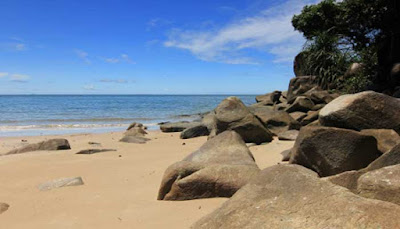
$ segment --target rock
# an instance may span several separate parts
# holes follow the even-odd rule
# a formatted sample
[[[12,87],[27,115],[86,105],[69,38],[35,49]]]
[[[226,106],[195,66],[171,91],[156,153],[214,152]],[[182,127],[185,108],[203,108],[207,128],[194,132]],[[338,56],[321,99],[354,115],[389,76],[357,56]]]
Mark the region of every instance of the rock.
[[[386,167],[369,172],[365,173],[358,179],[357,188],[357,193],[363,197],[381,200],[394,203],[400,205],[400,165],[395,165]]]
[[[316,86],[318,86],[315,82],[314,84],[315,77],[313,76],[301,76],[290,79],[289,88],[287,94],[287,100],[290,101],[294,101],[297,96],[303,95],[303,94]]]
[[[289,107],[289,103],[288,105],[287,102],[283,102],[278,104],[273,105],[273,110],[277,110],[278,111],[282,110],[283,111]]]
[[[69,142],[65,139],[51,139],[49,140],[48,140],[33,144],[31,144],[9,151],[6,155],[14,154],[18,154],[27,152],[38,151],[47,151],[64,150],[71,149]]]
[[[299,132],[298,130],[290,130],[283,132],[279,134],[278,135],[278,139],[280,140],[295,141],[297,139]]]
[[[361,73],[361,71],[362,71],[364,67],[363,64],[359,63],[352,63],[348,69],[347,70],[344,77],[346,78]]]
[[[400,137],[398,133],[393,130],[389,129],[365,129],[360,131],[363,134],[372,136],[376,138],[378,142],[378,149],[381,153],[385,153],[387,152],[397,145],[400,144]]]
[[[131,128],[124,133],[125,136],[142,137],[143,137],[148,134],[143,128],[144,127],[133,127]]]
[[[203,125],[204,125],[208,128],[209,132],[214,129],[215,129],[216,124],[215,113],[213,110],[212,112],[210,112],[203,116],[202,121],[201,121]]]
[[[118,151],[115,149],[85,149],[87,150],[82,150],[76,153],[77,154],[92,154],[104,152],[113,151]]]
[[[271,132],[267,129],[264,126],[249,110],[243,103],[241,100],[236,97],[229,97],[221,102],[215,110],[216,115],[215,116],[215,129],[211,130],[210,138],[223,132],[227,130],[233,130],[237,132],[243,139],[247,143],[254,143],[259,144],[272,141],[273,137]]]
[[[399,113],[400,107],[400,100],[380,93],[369,91],[359,93],[350,95],[344,95],[337,98],[323,108],[320,112],[319,120],[322,125],[358,130],[367,129],[394,129],[398,134],[400,131],[400,117]]]
[[[294,60],[293,65],[293,69],[296,77],[300,76],[304,76],[306,74],[305,57],[304,52],[299,52],[301,53],[297,54]]]
[[[304,126],[309,124],[317,120],[318,120],[319,115],[319,111],[309,111],[307,114],[307,116],[303,118],[302,122],[301,120],[301,125],[303,125]]]
[[[158,195],[158,200],[185,200],[216,197],[230,197],[241,187],[245,184],[255,175],[260,171],[255,163],[254,158],[239,134],[233,131],[225,131],[205,143],[202,147],[185,158],[183,160],[172,165],[165,171]]]
[[[72,178],[63,178],[51,181],[41,184],[38,186],[39,190],[44,191],[50,190],[52,189],[70,186],[76,186],[83,185],[84,183],[81,177],[76,177]]]
[[[308,114],[304,112],[296,111],[297,112],[293,112],[289,114],[292,118],[299,122],[301,122],[303,118],[305,118],[307,115]]]
[[[280,103],[280,98],[282,94],[282,92],[280,91],[275,91],[271,93],[269,93],[264,95],[256,96],[256,102],[265,105],[273,105],[277,103]]]
[[[126,130],[129,130],[133,128],[138,128],[145,129],[144,125],[141,123],[134,122],[131,124],[130,125]]]
[[[325,107],[326,104],[317,104],[313,106],[311,110],[314,111],[318,111],[322,109],[324,107]]]
[[[383,168],[389,166],[400,164],[400,144],[399,144],[388,152],[379,157],[365,168],[357,171],[350,171],[346,172],[333,176],[324,178],[335,184],[342,186],[354,192],[357,192],[358,179],[364,174],[368,172]]]
[[[339,96],[335,94],[330,94],[328,91],[324,90],[322,90],[317,86],[304,93],[304,97],[305,96],[309,98],[316,104],[327,104],[334,100],[334,99]]]
[[[147,143],[145,142],[152,140],[147,138],[142,137],[128,136],[124,136],[121,140],[120,138],[120,142],[131,143],[142,144]]]
[[[188,128],[190,128],[200,124],[199,122],[188,122],[185,121],[181,122],[167,123],[160,125],[160,128],[162,132],[181,132]]]
[[[315,104],[308,98],[304,96],[297,96],[295,100],[285,111],[289,113],[297,111],[307,112],[313,108]]]
[[[291,153],[291,149],[287,149],[289,150],[286,150],[282,152],[281,153],[282,157],[282,161],[289,161],[290,159]]]
[[[186,139],[193,138],[201,136],[206,136],[210,134],[210,132],[206,125],[202,124],[199,124],[199,125],[185,129],[183,132],[181,132],[180,138],[182,139]]]
[[[260,108],[253,109],[253,114],[261,121],[264,126],[274,134],[277,135],[288,130],[296,129],[300,129],[301,126],[300,123],[293,119],[287,112],[283,111],[272,110],[272,109],[265,107],[258,107]]]
[[[251,181],[237,192],[219,208],[201,219],[193,225],[192,229],[222,229],[241,228],[254,229],[262,228],[277,229],[288,228],[292,229],[315,228],[361,228],[365,229],[388,228],[400,228],[400,206],[387,202],[365,198],[358,196],[343,188],[318,178],[317,174],[303,167],[295,165],[276,165],[263,170]]]
[[[392,68],[391,71],[390,75],[391,81],[392,84],[395,85],[399,85],[400,83],[400,63],[395,63]]]
[[[319,122],[319,120],[314,120],[314,121],[306,125],[306,126],[310,127],[311,126],[321,126]]]
[[[314,170],[322,177],[329,176],[347,171],[360,169],[366,167],[380,155],[377,148],[377,142],[375,138],[371,136],[364,135],[356,131],[329,127],[303,127],[300,131],[299,135],[292,150],[290,161],[291,164],[298,164]]]
[[[8,210],[9,209],[9,205],[6,203],[1,203],[0,201],[0,214],[1,214]]]

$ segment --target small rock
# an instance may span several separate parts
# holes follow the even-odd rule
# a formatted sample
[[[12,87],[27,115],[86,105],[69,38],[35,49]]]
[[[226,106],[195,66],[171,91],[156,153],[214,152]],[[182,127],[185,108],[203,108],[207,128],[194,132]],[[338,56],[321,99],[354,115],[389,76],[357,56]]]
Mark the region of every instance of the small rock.
[[[76,186],[83,185],[84,183],[81,177],[76,177],[72,178],[63,178],[51,181],[41,184],[38,186],[39,190],[44,191],[50,190],[52,189],[70,186]]]
[[[7,203],[0,203],[0,214],[1,214],[6,211],[8,210],[9,206]]]
[[[117,150],[115,149],[85,149],[87,150],[82,150],[76,153],[77,154],[93,154],[102,152],[115,151]]]

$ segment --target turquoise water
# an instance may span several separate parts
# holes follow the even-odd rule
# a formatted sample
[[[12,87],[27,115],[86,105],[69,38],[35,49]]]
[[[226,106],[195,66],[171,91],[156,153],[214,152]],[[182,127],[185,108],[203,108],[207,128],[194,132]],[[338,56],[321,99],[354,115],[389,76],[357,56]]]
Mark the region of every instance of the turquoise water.
[[[157,123],[167,121],[193,120],[200,117],[195,114],[206,112],[213,109],[225,98],[230,95],[0,95],[0,136],[19,136],[42,135],[76,133],[92,133],[97,132],[120,131],[126,128],[133,121],[144,123],[151,129],[158,129]],[[239,95],[238,97],[246,104],[251,104],[255,102],[255,95]]]

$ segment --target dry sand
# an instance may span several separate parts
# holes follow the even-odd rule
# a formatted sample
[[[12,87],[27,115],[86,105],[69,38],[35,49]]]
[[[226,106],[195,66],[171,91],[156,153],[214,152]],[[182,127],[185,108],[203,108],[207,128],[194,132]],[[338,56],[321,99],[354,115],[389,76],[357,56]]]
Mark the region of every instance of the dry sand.
[[[184,140],[179,139],[179,133],[168,134],[157,131],[151,131],[148,136],[153,140],[143,145],[118,142],[123,133],[87,134],[56,136],[58,138],[67,138],[73,149],[64,151],[42,151],[0,157],[0,201],[10,204],[9,210],[0,215],[0,228],[14,229],[63,229],[68,228],[83,229],[150,228],[188,228],[197,220],[220,206],[227,199],[219,198],[184,201],[156,201],[158,189],[165,169],[171,164],[182,159],[188,154],[196,150],[206,141],[206,137]],[[258,165],[262,169],[280,162],[281,158],[280,152],[293,146],[293,142],[285,142],[276,140],[271,143],[263,145],[250,147]],[[39,191],[37,186],[42,183],[56,179],[81,176],[86,184],[82,186],[67,187],[46,191]],[[25,139],[29,144],[56,137],[54,136],[40,136],[36,137],[20,137],[0,138],[0,155],[23,144],[20,140]],[[80,150],[90,148],[105,148],[118,149],[114,152],[106,152],[89,155],[75,155]],[[101,147],[87,144],[90,142],[101,142]]]

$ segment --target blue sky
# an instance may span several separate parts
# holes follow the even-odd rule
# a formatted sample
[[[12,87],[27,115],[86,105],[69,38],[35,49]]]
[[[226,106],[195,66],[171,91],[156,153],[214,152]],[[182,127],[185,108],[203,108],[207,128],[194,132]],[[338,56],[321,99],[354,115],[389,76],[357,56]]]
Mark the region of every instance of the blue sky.
[[[293,30],[290,23],[292,15],[299,12],[304,5],[317,2],[314,0],[204,0],[200,1],[184,0],[160,0],[146,1],[124,0],[35,0],[1,0],[0,5],[0,94],[257,94],[264,93],[277,89],[286,90],[289,80],[293,77],[292,62],[294,56],[302,47],[304,41],[301,35]]]

